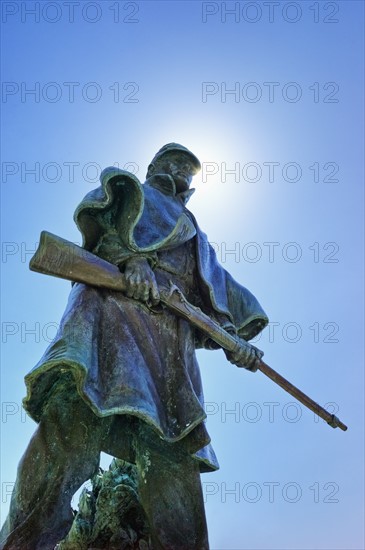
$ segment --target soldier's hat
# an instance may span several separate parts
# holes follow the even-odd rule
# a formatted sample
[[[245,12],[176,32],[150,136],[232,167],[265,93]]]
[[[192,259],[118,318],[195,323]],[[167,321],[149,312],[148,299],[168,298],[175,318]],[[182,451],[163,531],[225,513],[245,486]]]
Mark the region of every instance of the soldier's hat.
[[[161,148],[155,155],[151,162],[154,163],[158,160],[164,155],[171,152],[181,152],[185,154],[189,157],[197,171],[201,170],[201,164],[198,158],[188,149],[182,145],[177,143],[168,143]]]

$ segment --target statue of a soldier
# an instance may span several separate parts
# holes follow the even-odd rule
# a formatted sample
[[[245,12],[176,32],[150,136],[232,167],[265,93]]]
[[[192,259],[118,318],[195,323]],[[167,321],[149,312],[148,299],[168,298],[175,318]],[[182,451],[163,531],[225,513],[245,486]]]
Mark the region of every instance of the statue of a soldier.
[[[213,249],[185,205],[193,191],[189,189],[193,175],[200,170],[200,162],[187,148],[171,142],[160,149],[149,166],[146,181],[143,185],[131,174],[115,168],[107,168],[101,175],[101,186],[88,194],[76,209],[75,220],[83,236],[83,247],[118,267],[125,277],[127,288],[126,293],[75,283],[56,337],[34,369],[26,376],[27,396],[24,401],[24,408],[39,425],[19,465],[9,513],[0,535],[0,550],[50,550],[67,534],[73,519],[70,503],[75,491],[97,472],[101,450],[135,464],[138,470],[140,499],[151,530],[153,548],[157,550],[208,550],[208,540],[199,472],[213,471],[219,467],[206,429],[202,385],[194,349],[202,347],[215,350],[216,344],[186,321],[159,304],[159,285],[171,282],[178,286],[188,300],[218,322],[223,328],[249,341],[267,325],[267,316],[253,295],[235,281],[218,263]],[[260,353],[252,347],[245,353],[245,366],[252,370]],[[235,355],[227,353],[230,362],[237,362]]]

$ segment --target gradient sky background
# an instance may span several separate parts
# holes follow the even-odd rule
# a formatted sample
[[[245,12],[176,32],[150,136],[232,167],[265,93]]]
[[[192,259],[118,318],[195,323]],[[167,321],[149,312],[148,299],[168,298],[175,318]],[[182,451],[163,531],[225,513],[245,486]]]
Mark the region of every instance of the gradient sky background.
[[[36,425],[20,411],[24,390],[23,377],[38,360],[56,332],[70,288],[67,282],[29,272],[28,263],[43,228],[79,243],[80,237],[71,217],[82,196],[97,185],[100,169],[116,163],[135,172],[142,182],[149,162],[161,145],[175,140],[190,148],[203,162],[203,170],[193,181],[196,191],[188,205],[215,246],[223,266],[256,295],[272,321],[256,344],[265,351],[265,361],[350,426],[346,433],[330,428],[260,373],[252,374],[228,364],[222,352],[198,351],[204,385],[209,430],[222,469],[202,477],[212,550],[363,549],[363,445],[364,441],[363,410],[364,391],[363,366],[363,48],[364,6],[362,1],[330,2],[108,2],[75,2],[72,8],[64,2],[2,2],[2,77],[2,219],[1,524],[5,518],[17,464]],[[237,176],[224,172],[237,166]],[[101,461],[105,468],[111,459],[105,455]],[[227,15],[224,8],[238,10]]]

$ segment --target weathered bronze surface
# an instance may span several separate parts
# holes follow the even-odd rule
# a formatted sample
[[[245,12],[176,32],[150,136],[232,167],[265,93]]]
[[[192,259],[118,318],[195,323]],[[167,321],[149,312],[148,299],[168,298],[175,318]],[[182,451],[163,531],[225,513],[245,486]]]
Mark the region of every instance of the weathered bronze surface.
[[[170,282],[168,287],[159,285],[160,301],[177,315],[185,319],[197,329],[204,333],[225,350],[233,353],[234,364],[247,368],[252,371],[260,370],[273,381],[324,420],[333,428],[340,427],[344,432],[348,428],[335,415],[330,413],[296,387],[265,363],[262,359],[262,352],[237,335],[232,335],[199,308],[189,303],[179,288]],[[30,263],[30,269],[38,272],[79,282],[98,287],[102,287],[126,292],[127,286],[124,276],[117,267],[72,243],[43,230],[38,248]]]
[[[135,549],[142,550],[150,550],[150,532],[147,520],[139,499],[138,478],[136,467],[118,459],[113,459],[108,471],[101,470],[91,479],[91,488],[84,488],[81,494],[78,507],[72,526],[66,538],[56,546],[56,550],[131,550]]]
[[[231,277],[219,264],[212,248],[186,204],[192,192],[190,186],[193,175],[201,168],[198,159],[182,145],[168,144],[157,153],[148,169],[147,180],[143,185],[130,173],[114,168],[105,169],[101,175],[101,186],[89,193],[75,211],[75,220],[83,236],[83,248],[117,266],[124,276],[126,291],[87,285],[79,282],[73,285],[68,304],[55,339],[37,365],[26,377],[27,395],[24,401],[24,408],[39,425],[20,463],[9,514],[0,535],[1,550],[50,550],[67,536],[74,518],[70,505],[72,496],[81,484],[97,474],[101,450],[135,465],[138,485],[138,495],[149,530],[147,545],[156,550],[201,550],[209,547],[199,473],[217,469],[218,465],[204,421],[203,391],[195,351],[199,346],[214,350],[219,346],[203,332],[198,330],[187,320],[175,315],[160,300],[159,287],[177,286],[189,302],[200,309],[224,329],[247,340],[259,333],[268,322],[266,315],[254,296]],[[252,369],[262,354],[248,346],[238,354],[226,351],[229,360]]]

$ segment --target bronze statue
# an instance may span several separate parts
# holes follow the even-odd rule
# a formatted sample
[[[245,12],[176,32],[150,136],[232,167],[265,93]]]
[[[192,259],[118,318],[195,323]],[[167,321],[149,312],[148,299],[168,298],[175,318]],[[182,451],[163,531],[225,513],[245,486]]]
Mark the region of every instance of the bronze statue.
[[[136,465],[139,495],[151,534],[151,547],[155,550],[200,550],[209,548],[199,472],[217,470],[218,465],[204,421],[203,393],[195,348],[218,349],[221,332],[229,361],[252,370],[260,369],[277,381],[270,368],[261,361],[262,353],[253,346],[235,344],[238,337],[249,341],[266,326],[268,319],[255,297],[231,277],[219,264],[212,248],[186,204],[193,191],[190,187],[193,176],[200,170],[200,162],[187,148],[173,142],[160,148],[148,168],[147,179],[143,186],[133,174],[109,167],[101,173],[101,186],[90,192],[76,209],[75,220],[83,236],[83,247],[90,263],[100,257],[101,269],[116,271],[123,282],[122,287],[95,281],[94,268],[83,264],[81,277],[73,269],[55,274],[75,281],[58,333],[38,364],[26,377],[27,393],[23,406],[39,425],[20,463],[9,514],[0,535],[0,550],[51,550],[69,531],[73,518],[70,502],[75,491],[98,471],[100,451],[105,452]],[[178,288],[192,308],[185,316],[176,315],[169,304],[169,290]],[[192,310],[211,320],[211,332],[192,320]],[[334,428],[338,420],[327,413]]]
[[[112,168],[104,170],[101,176],[101,186],[88,194],[75,211],[75,220],[83,235],[84,248],[118,266],[124,274],[127,285],[126,295],[107,289],[98,289],[78,283],[74,285],[57,336],[35,368],[26,376],[27,394],[23,405],[39,425],[20,463],[9,514],[1,534],[1,549],[51,549],[68,533],[73,517],[69,503],[77,488],[98,470],[100,450],[136,464],[139,472],[141,499],[151,528],[154,548],[197,549],[209,548],[200,481],[200,472],[218,469],[217,463],[204,422],[203,392],[195,351],[196,347],[216,348],[213,342],[159,304],[158,285],[167,280],[176,283],[191,302],[219,321],[222,326],[249,339],[256,335],[267,323],[266,315],[254,297],[230,277],[217,262],[214,252],[185,205],[193,191],[189,189],[193,176],[200,168],[200,161],[185,147],[173,143],[163,146],[148,167],[147,180],[142,186],[132,174]],[[247,366],[252,365],[257,357],[254,351],[247,353]]]

